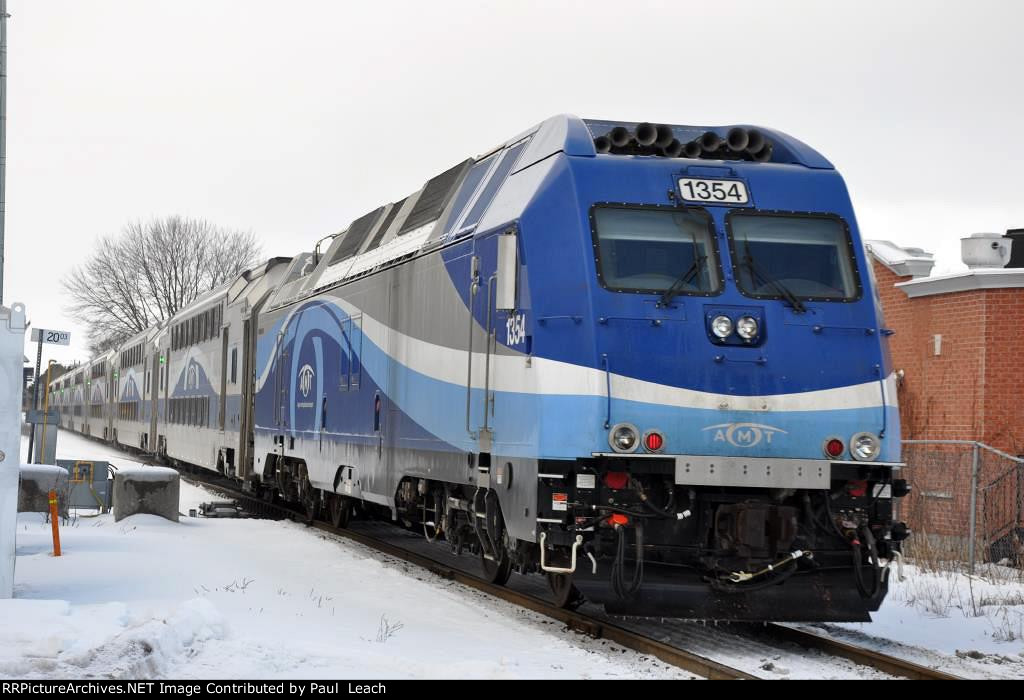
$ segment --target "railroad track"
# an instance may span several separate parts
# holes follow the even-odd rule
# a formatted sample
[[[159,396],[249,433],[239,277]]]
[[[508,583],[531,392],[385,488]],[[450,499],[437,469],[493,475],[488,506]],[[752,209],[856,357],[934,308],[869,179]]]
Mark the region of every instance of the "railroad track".
[[[759,679],[763,677],[717,661],[708,657],[656,639],[650,634],[581,612],[559,608],[539,596],[492,584],[456,566],[366,532],[353,529],[339,529],[321,521],[308,522],[304,514],[290,508],[260,500],[218,479],[192,473],[182,473],[182,478],[195,485],[223,493],[227,497],[241,501],[247,511],[256,516],[296,520],[323,532],[353,541],[399,560],[421,567],[442,578],[453,581],[561,622],[574,631],[605,640],[653,657],[708,679]],[[737,637],[749,635],[769,639],[773,645],[790,644],[847,660],[859,665],[893,676],[917,680],[960,680],[957,676],[791,626],[775,623],[764,626],[742,625],[748,632],[736,632]]]

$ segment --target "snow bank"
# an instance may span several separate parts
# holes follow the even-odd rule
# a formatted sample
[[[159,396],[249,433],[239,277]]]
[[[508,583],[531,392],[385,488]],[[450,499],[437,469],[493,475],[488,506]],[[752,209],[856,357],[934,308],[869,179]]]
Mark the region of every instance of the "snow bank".
[[[120,467],[115,474],[115,478],[119,475],[135,481],[169,481],[179,478],[178,472],[172,468],[156,466],[144,466],[140,467]]]
[[[67,470],[61,467],[51,465],[29,464],[21,464],[20,469],[20,480],[18,494],[18,512],[30,512],[49,513],[49,491],[55,491],[57,495],[60,515],[67,518],[69,502],[69,474]]]
[[[223,637],[226,629],[224,619],[208,601],[192,598],[167,612],[155,611],[152,617],[136,617],[124,602],[74,606],[65,600],[14,600],[0,602],[5,624],[0,627],[0,677],[35,678],[73,677],[142,678],[159,677],[202,642]]]
[[[68,470],[63,467],[53,465],[37,464],[21,464],[19,470],[21,474],[29,473],[41,478],[52,478],[55,483],[62,478],[68,478]]]
[[[114,520],[119,521],[129,516],[141,513],[155,514],[175,522],[179,520],[180,479],[177,471],[164,467],[148,467],[146,468],[127,468],[118,470],[114,476],[112,500]]]

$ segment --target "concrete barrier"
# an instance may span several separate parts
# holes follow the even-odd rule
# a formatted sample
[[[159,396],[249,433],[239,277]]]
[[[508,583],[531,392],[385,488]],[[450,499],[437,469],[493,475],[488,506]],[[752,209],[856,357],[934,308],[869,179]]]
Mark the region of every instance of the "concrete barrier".
[[[68,517],[69,491],[69,475],[67,470],[61,467],[39,464],[21,464],[20,469],[20,481],[18,493],[18,512],[28,512],[49,513],[48,491],[53,490],[57,493],[59,513],[62,517]]]
[[[176,523],[179,519],[180,482],[178,472],[173,469],[165,467],[134,467],[121,469],[115,473],[113,488],[113,510],[115,522],[139,513],[158,515]]]

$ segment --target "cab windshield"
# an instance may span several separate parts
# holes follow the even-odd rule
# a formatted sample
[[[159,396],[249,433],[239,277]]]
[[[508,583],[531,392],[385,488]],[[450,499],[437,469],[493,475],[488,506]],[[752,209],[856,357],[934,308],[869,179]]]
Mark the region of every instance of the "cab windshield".
[[[713,294],[720,290],[717,258],[712,241],[710,216],[704,210],[657,208],[599,206],[594,209],[592,216],[597,253],[599,276],[603,285],[610,290],[663,293],[671,289],[671,294]]]
[[[734,266],[739,287],[744,294],[759,298],[784,298],[788,296],[813,300],[852,300],[859,297],[859,289],[849,235],[841,219],[832,216],[779,214],[758,212],[732,212],[728,219]]]

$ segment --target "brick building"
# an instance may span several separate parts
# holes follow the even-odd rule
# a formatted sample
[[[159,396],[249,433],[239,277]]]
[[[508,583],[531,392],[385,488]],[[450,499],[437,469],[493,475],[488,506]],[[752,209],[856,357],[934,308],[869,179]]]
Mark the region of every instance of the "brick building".
[[[933,263],[931,255],[920,250],[901,248],[883,240],[869,242],[887,326],[897,332],[890,339],[895,367],[901,374],[899,395],[904,439],[950,439],[977,440],[1014,454],[1024,453],[1024,404],[1021,400],[1021,389],[1024,385],[1024,363],[1019,361],[1024,320],[1024,268],[982,267],[940,276],[928,276]]]
[[[965,262],[971,267],[963,272],[930,276],[934,261],[930,254],[917,248],[903,248],[887,241],[868,242],[887,327],[895,331],[890,340],[898,382],[903,440],[955,440],[980,441],[1012,455],[1024,455],[1024,362],[1020,362],[1020,338],[1024,325],[1024,231],[1016,230],[1003,237],[992,234],[964,239]],[[917,490],[908,505],[908,522],[917,529],[945,535],[967,534],[974,451],[970,446],[942,445],[905,445],[906,474]],[[976,532],[987,547],[1021,525],[1024,511],[1024,471],[1011,460],[990,451],[979,450]]]

